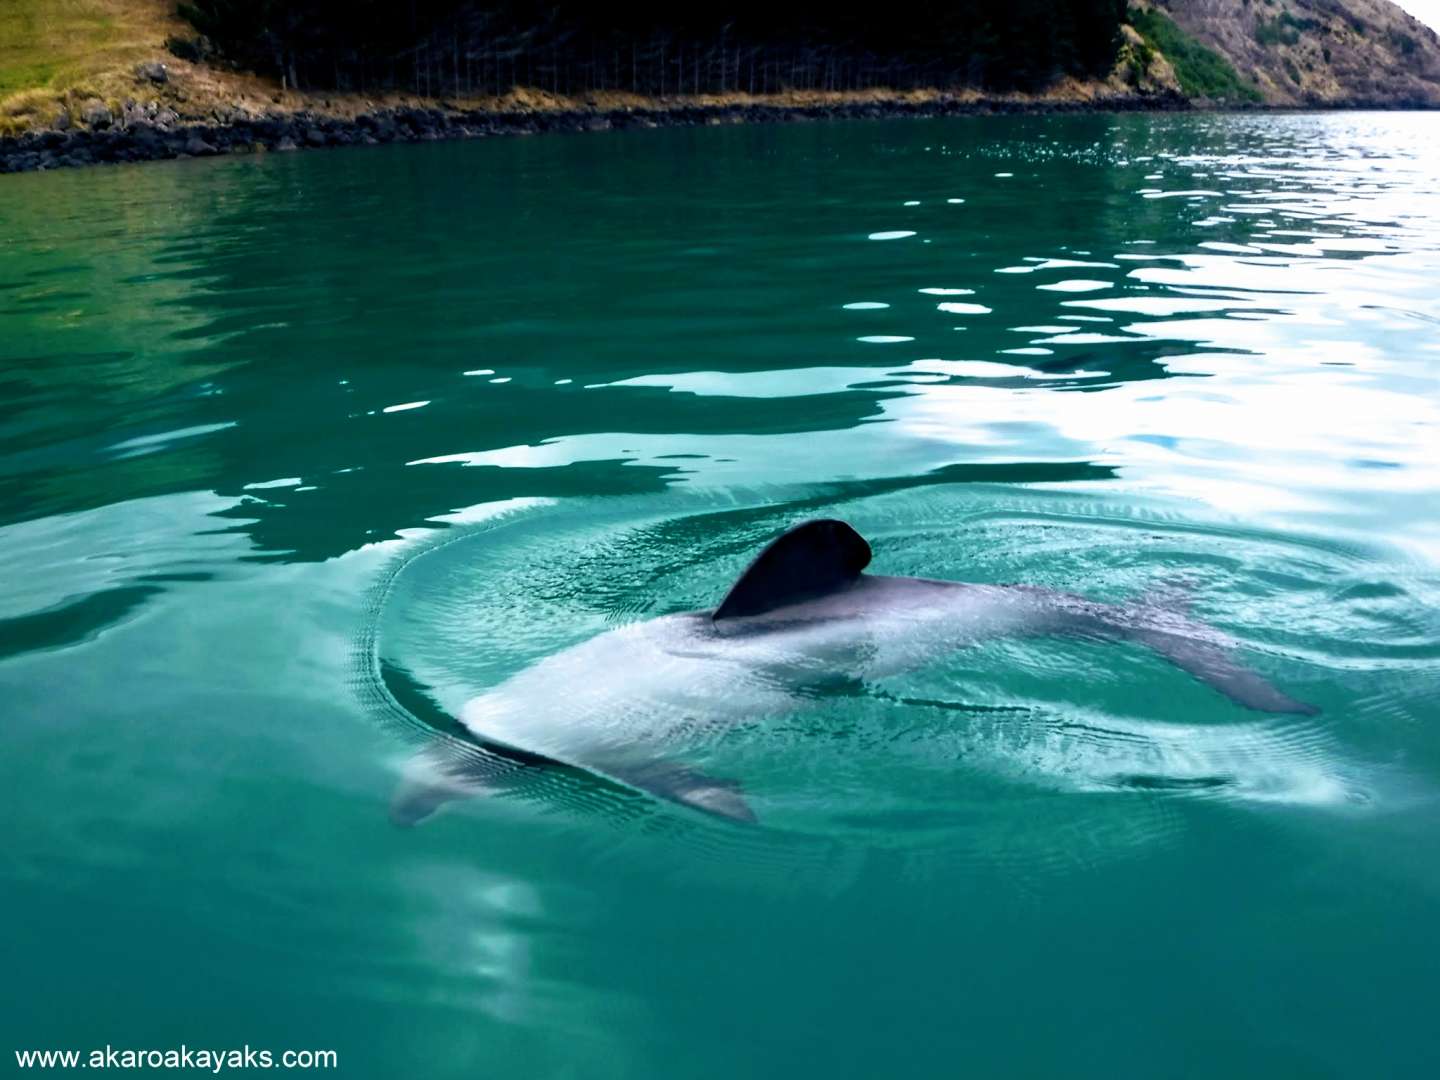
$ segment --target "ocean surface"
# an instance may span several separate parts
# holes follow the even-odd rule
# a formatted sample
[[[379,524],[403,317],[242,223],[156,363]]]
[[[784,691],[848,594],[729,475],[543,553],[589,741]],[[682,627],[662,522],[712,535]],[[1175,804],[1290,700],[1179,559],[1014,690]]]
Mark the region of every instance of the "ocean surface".
[[[0,1053],[36,1048],[335,1050],[341,1075],[360,1077],[1421,1077],[1440,1065],[1440,118],[1422,114],[1002,117],[663,130],[271,155],[0,178]],[[519,767],[409,828],[392,822],[392,797],[427,759],[460,746],[463,703],[556,651],[640,619],[713,606],[761,544],[810,517],[843,517],[872,542],[876,572],[1057,588],[1101,600],[1177,604],[1233,637],[1247,664],[1317,715],[1252,713],[1138,646],[1059,638],[997,638],[888,679],[817,684],[805,707],[666,742],[655,755],[739,784],[758,823],[720,821],[574,770]]]

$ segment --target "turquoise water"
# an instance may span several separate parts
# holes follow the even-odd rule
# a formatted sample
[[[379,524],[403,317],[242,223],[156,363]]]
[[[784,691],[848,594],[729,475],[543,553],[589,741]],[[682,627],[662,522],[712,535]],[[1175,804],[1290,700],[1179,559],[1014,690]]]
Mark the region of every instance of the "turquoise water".
[[[1440,162],[1431,115],[994,118],[657,131],[280,155],[10,177],[0,181],[0,808],[0,916],[6,926],[0,1048],[333,1048],[343,1075],[368,1077],[1091,1076],[1420,1076],[1434,1072],[1440,805]],[[1191,592],[1194,614],[1233,635],[1251,666],[1319,716],[1250,713],[1140,649],[1075,640],[997,639],[879,684],[818,689],[811,708],[702,734],[664,754],[742,784],[759,824],[720,822],[578,774],[531,769],[410,829],[389,822],[392,791],[454,733],[464,700],[558,650],[638,619],[715,604],[752,553],[785,525],[817,515],[849,519],[874,545],[876,571],[986,582],[1029,582],[1110,600]]]

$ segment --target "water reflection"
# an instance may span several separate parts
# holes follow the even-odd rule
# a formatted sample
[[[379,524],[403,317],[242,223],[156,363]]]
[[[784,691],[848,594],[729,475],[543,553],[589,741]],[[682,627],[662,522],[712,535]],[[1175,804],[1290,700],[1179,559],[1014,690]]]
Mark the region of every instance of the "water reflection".
[[[1224,431],[1272,430],[1290,390],[1254,393],[1335,362],[1359,366],[1363,377],[1306,386],[1322,402],[1330,384],[1382,429],[1407,431],[1404,446],[1339,447],[1328,406],[1285,424],[1331,478],[1358,459],[1394,462],[1408,491],[1434,485],[1426,454],[1438,422],[1414,358],[1432,345],[1434,224],[1415,207],[1435,190],[1418,151],[1396,147],[1408,118],[1352,118],[1080,118],[763,130],[707,133],[728,145],[719,173],[651,200],[634,199],[635,173],[672,166],[701,135],[435,148],[422,151],[80,174],[51,180],[134,205],[169,199],[181,209],[167,219],[136,215],[96,238],[97,213],[56,222],[16,192],[8,307],[9,445],[32,456],[7,457],[3,505],[8,521],[200,486],[231,496],[276,476],[301,476],[304,491],[247,495],[243,527],[278,558],[324,558],[473,502],[524,495],[657,490],[699,468],[656,464],[672,434],[760,480],[787,454],[777,442],[799,432],[835,434],[808,463],[813,479],[872,472],[883,457],[935,468],[956,461],[1104,460],[1172,488],[1185,482],[1121,439],[1158,426],[1224,444]],[[850,221],[871,213],[901,176],[917,228],[869,233],[870,240],[926,236],[931,246],[854,244]],[[1162,415],[1125,387],[1176,374],[1232,383],[1222,409],[1191,409],[1215,391],[1179,393]],[[544,445],[562,472],[436,472],[410,463],[507,456]],[[696,391],[706,372],[818,378],[811,394]],[[616,176],[596,179],[585,207],[548,203],[547,190],[598,155],[619,157]],[[105,342],[105,367],[43,358],[63,322],[67,347]],[[145,448],[146,469],[95,456],[80,429],[106,430],[105,446]],[[84,289],[75,267],[36,256],[62,247],[66,228],[90,243]],[[869,363],[860,350],[910,354],[843,385],[824,373]],[[787,170],[747,174],[743,152],[765,154],[787,140]],[[1223,478],[1211,453],[1208,498],[1254,484],[1251,476]],[[956,381],[1002,377],[992,365],[1016,365],[995,397]],[[471,191],[477,168],[498,170],[481,200]],[[1026,167],[997,185],[996,153]],[[864,310],[867,333],[857,336],[840,309]],[[815,170],[843,141],[845,168]],[[1098,333],[1059,323],[1114,318]],[[63,422],[68,450],[58,453],[52,432]],[[1003,125],[1003,142],[973,137]],[[1260,498],[1221,503],[1250,512]]]

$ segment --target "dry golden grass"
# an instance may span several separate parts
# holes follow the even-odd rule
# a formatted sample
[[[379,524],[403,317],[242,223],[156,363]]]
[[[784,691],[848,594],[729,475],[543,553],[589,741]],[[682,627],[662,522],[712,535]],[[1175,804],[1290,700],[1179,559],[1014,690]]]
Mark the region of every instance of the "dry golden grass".
[[[185,32],[170,0],[0,0],[0,125],[23,126],[38,119],[48,123],[63,104],[88,97],[110,98],[124,95],[132,84],[134,67],[141,61],[166,57],[164,43],[168,35]]]

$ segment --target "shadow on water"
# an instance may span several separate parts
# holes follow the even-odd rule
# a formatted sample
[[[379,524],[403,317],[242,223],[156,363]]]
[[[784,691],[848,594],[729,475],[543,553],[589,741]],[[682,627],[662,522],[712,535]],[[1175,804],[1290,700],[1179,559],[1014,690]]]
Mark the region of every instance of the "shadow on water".
[[[64,647],[93,639],[102,630],[121,621],[140,608],[149,597],[160,590],[157,585],[118,588],[89,595],[57,608],[19,617],[0,620],[0,659],[18,654]]]

